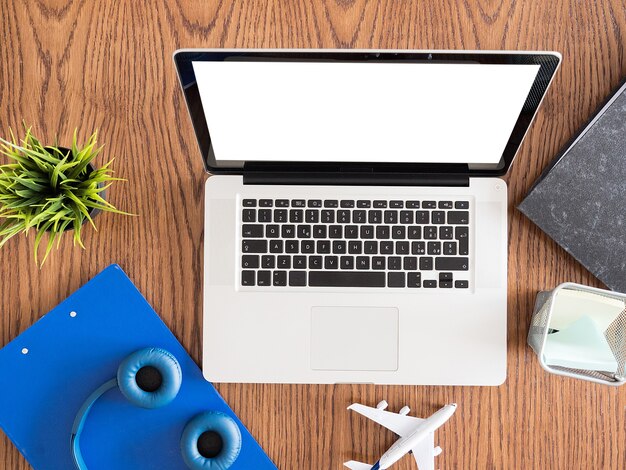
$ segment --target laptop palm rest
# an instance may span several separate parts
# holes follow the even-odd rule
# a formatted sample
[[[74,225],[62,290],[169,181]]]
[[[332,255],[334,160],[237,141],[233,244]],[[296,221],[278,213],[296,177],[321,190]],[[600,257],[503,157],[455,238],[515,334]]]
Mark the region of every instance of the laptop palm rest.
[[[398,367],[398,321],[399,313],[397,308],[383,307],[311,307],[311,369],[316,370],[395,371]]]

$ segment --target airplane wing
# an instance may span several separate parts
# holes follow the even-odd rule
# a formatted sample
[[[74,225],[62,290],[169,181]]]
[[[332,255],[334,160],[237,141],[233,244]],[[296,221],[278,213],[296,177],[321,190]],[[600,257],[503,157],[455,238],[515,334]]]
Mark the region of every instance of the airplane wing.
[[[352,470],[370,470],[372,469],[372,465],[371,465],[356,461],[347,461],[349,462],[344,462],[344,466]]]
[[[348,409],[352,410],[372,420],[390,430],[401,437],[408,435],[415,430],[420,423],[425,420],[416,417],[408,416],[386,411],[379,409],[355,403],[349,406]]]
[[[429,433],[426,437],[417,444],[412,450],[412,454],[417,464],[419,470],[435,470],[434,457],[441,452],[440,448],[435,449],[434,444],[434,433]]]

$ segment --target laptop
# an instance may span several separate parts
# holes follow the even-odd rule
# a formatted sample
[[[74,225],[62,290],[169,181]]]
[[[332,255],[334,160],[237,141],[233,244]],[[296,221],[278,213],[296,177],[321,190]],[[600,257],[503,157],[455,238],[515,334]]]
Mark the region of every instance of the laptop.
[[[174,60],[206,172],[212,173],[205,186],[203,358],[204,377],[213,382],[423,384],[444,385],[497,385],[505,382],[507,341],[507,186],[500,177],[508,171],[561,60],[555,52],[492,52],[369,50],[218,50],[176,50]]]

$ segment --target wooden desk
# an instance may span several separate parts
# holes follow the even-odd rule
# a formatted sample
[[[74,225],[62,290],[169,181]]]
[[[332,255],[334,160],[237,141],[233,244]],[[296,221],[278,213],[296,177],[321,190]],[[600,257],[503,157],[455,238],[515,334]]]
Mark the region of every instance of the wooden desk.
[[[0,252],[0,346],[4,345],[111,262],[119,263],[198,362],[201,356],[203,224],[203,184],[206,179],[170,55],[178,47],[280,47],[557,50],[563,53],[563,64],[508,177],[510,198],[509,303],[509,367],[507,384],[497,388],[462,387],[218,385],[218,389],[281,469],[339,469],[343,461],[353,458],[371,462],[393,442],[393,435],[344,409],[353,400],[373,404],[385,397],[394,411],[408,403],[417,415],[427,415],[446,402],[460,403],[456,416],[437,433],[436,442],[445,450],[436,463],[441,469],[618,469],[626,467],[626,387],[618,389],[546,375],[525,342],[536,292],[567,280],[598,286],[599,282],[514,209],[542,169],[626,73],[626,7],[623,1],[467,1],[437,0],[416,2],[351,0],[249,2],[162,0],[139,2],[128,0],[75,1],[45,0],[22,2],[0,1],[0,133],[6,136],[8,127],[19,128],[23,119],[42,137],[68,143],[75,125],[83,138],[97,127],[106,157],[116,156],[115,170],[129,181],[109,191],[113,204],[140,214],[137,219],[105,214],[97,217],[99,232],[85,230],[86,252],[66,240],[41,271],[35,266],[31,252],[34,237],[11,240]],[[0,439],[0,468],[29,468],[3,433]],[[416,468],[408,457],[397,465],[398,470]]]

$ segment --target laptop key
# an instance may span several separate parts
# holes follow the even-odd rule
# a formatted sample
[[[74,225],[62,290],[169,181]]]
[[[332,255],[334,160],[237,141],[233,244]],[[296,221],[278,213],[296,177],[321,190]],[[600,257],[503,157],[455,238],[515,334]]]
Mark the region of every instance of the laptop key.
[[[430,223],[430,213],[427,211],[416,211],[415,214],[415,223],[424,225]]]
[[[347,239],[354,239],[358,238],[358,226],[354,225],[346,225],[345,228],[344,237]]]
[[[455,288],[468,288],[468,281],[466,280],[459,280],[455,281]]]
[[[331,210],[322,210],[321,213],[321,221],[322,223],[331,224],[335,222],[335,212]]]
[[[387,208],[387,201],[375,200],[373,203],[373,207],[376,208]]]
[[[308,223],[319,223],[319,219],[320,211],[315,209],[308,209],[305,215],[307,224]]]
[[[371,206],[371,201],[367,200],[358,200],[356,204],[357,207],[360,208],[370,208]]]
[[[267,223],[272,222],[272,210],[270,209],[259,209],[258,214],[258,222],[262,222]]]
[[[273,201],[270,199],[262,199],[260,200],[259,201],[259,206],[262,207],[273,207]]]
[[[301,243],[301,250],[300,248],[301,253],[311,254],[315,252],[315,245],[314,241],[310,240],[302,240]]]
[[[439,238],[442,239],[452,239],[453,237],[453,228],[450,226],[441,226],[439,229]]]
[[[345,224],[350,223],[351,219],[349,210],[341,210],[337,211],[337,222],[340,223]]]
[[[289,200],[285,199],[277,199],[275,202],[275,206],[278,207],[289,207],[290,203],[289,204]]]
[[[303,210],[301,209],[291,209],[289,212],[289,222],[292,223],[302,223],[303,219]]]
[[[354,211],[353,212],[353,223],[361,224],[366,223],[367,219],[366,215],[366,211],[362,210],[356,210]]]
[[[391,210],[387,210],[385,211],[384,212],[384,223],[387,224],[397,224],[398,222],[398,212],[396,211]]]
[[[324,268],[327,269],[338,269],[339,265],[339,258],[336,256],[325,256],[324,259]]]
[[[293,268],[296,269],[306,269],[307,265],[307,260],[306,256],[294,256],[293,259]]]
[[[281,232],[282,238],[294,238],[296,233],[296,229],[294,225],[283,225],[281,228]]]
[[[451,272],[442,272],[440,273],[439,274],[439,281],[452,281],[453,279],[453,273]]]
[[[300,238],[310,238],[311,236],[311,226],[309,225],[298,225],[297,228],[297,237]]]
[[[466,257],[436,257],[435,260],[435,268],[439,271],[467,271],[469,266],[469,259]]]
[[[317,225],[313,226],[313,238],[327,238],[327,227],[324,225]]]
[[[408,241],[399,241],[397,242],[396,243],[395,252],[396,254],[401,255],[409,254],[409,246],[410,246]]]
[[[393,226],[391,230],[392,238],[395,239],[402,239],[406,238],[406,227],[402,226]]]
[[[423,255],[426,253],[426,249],[425,242],[421,241],[417,242],[412,242],[411,245],[411,254],[416,255]]]
[[[309,259],[309,269],[322,269],[323,266],[322,261],[322,257],[320,256],[310,256]]]
[[[392,256],[387,258],[387,266],[389,270],[400,270],[402,266],[401,263],[401,257],[397,256]]]
[[[468,209],[469,207],[469,201],[456,201],[455,204],[455,209]]]
[[[258,255],[243,255],[242,258],[242,268],[247,269],[252,269],[259,268],[259,266],[260,260]]]
[[[304,271],[293,271],[289,272],[289,286],[296,287],[302,286],[306,286],[306,272]]]
[[[408,227],[408,238],[411,239],[421,239],[422,233],[421,227],[419,226],[412,226]]]
[[[244,224],[242,227],[242,236],[245,238],[259,238],[263,237],[263,226],[261,225]]]
[[[278,238],[280,235],[279,225],[267,225],[266,228],[266,238]]]
[[[241,278],[241,282],[242,286],[254,286],[255,284],[255,271],[247,270],[243,270],[242,273]]]
[[[380,224],[382,221],[382,211],[380,210],[370,210],[368,214],[368,223],[371,224]]]
[[[348,270],[354,269],[354,257],[352,256],[341,256],[340,259],[340,265],[341,269],[345,269],[343,270],[350,269]]]
[[[444,255],[453,256],[457,255],[457,251],[456,244],[455,242],[444,242],[443,245],[443,253]]]
[[[271,272],[269,271],[258,271],[257,274],[257,285],[260,286],[270,286],[271,284]]]
[[[390,228],[389,226],[385,226],[379,225],[380,226],[376,226],[376,238],[379,239],[389,239],[390,237]]]
[[[325,200],[324,203],[324,207],[327,208],[337,208],[338,206],[338,201],[336,200]]]
[[[256,222],[256,210],[254,209],[244,209],[242,212],[242,221],[245,222]]]
[[[256,199],[243,199],[242,204],[245,207],[256,207],[257,203]]]
[[[330,254],[331,250],[331,245],[330,241],[326,240],[320,240],[318,241],[317,242],[317,253],[322,254]]]
[[[435,209],[436,207],[436,201],[423,201],[422,206],[423,208],[430,209]]]
[[[273,274],[273,285],[276,286],[286,286],[287,284],[287,272],[285,271],[274,271]]]
[[[452,288],[452,281],[439,281],[439,287],[442,288]]]
[[[352,241],[348,242],[348,253],[353,254],[361,254],[362,252],[362,241],[358,240],[354,240],[356,241]]]
[[[277,257],[277,268],[282,269],[291,269],[291,258],[292,257],[283,255]]]
[[[453,208],[453,204],[452,201],[439,201],[438,206],[439,209],[451,209]]]
[[[362,225],[360,229],[360,238],[365,239],[373,239],[374,237],[374,227],[370,225]]]
[[[307,204],[309,208],[321,208],[322,206],[322,201],[320,200],[309,200]]]
[[[419,269],[423,271],[429,270],[433,270],[433,258],[431,257],[420,257],[419,262]]]
[[[413,211],[406,211],[402,210],[404,211],[400,211],[400,223],[405,224],[413,224],[414,219],[414,215]]]
[[[405,273],[403,272],[389,272],[388,275],[388,287],[393,288],[404,288],[405,286]]]
[[[383,254],[393,254],[394,250],[394,242],[390,241],[381,241],[380,244],[380,253]]]
[[[403,267],[405,271],[413,271],[417,270],[417,257],[409,256],[403,258]]]
[[[291,201],[291,206],[294,207],[305,207],[306,203],[305,204],[305,200],[301,199],[296,199]]]
[[[361,271],[313,271],[309,273],[309,286],[316,287],[385,287],[385,272]]]
[[[426,288],[436,288],[437,286],[437,281],[435,280],[424,280],[423,283],[423,287]]]
[[[364,253],[367,254],[378,254],[378,242],[374,241],[365,241],[364,244]]]
[[[242,253],[267,253],[268,247],[268,240],[242,240]]]
[[[341,200],[340,203],[340,207],[343,208],[354,208],[355,206],[355,201],[353,200]]]
[[[345,254],[347,249],[347,246],[346,241],[340,240],[342,241],[336,240],[334,241],[333,242],[333,248],[332,250],[334,254]]]
[[[285,209],[275,209],[274,212],[274,222],[282,223],[287,222],[288,218],[288,211]]]
[[[275,256],[273,255],[263,255],[261,258],[261,264],[262,268],[267,268],[271,269],[275,268]]]
[[[404,206],[404,202],[399,200],[393,200],[389,202],[389,207],[394,208],[403,208]]]
[[[412,288],[420,288],[421,286],[421,273],[419,272],[409,272],[407,276],[407,287]]]
[[[435,226],[428,226],[424,227],[424,239],[430,240],[431,239],[437,239],[438,234],[437,231],[437,227]]]
[[[283,253],[284,249],[283,240],[272,240],[270,241],[270,245],[269,247],[270,253]]]
[[[386,258],[382,256],[376,256],[372,258],[372,269],[377,270],[384,270],[386,267]]]
[[[359,270],[366,270],[370,269],[370,258],[366,256],[357,256],[356,259],[356,269]]]
[[[469,227],[456,227],[455,232],[455,237],[458,241],[459,245],[458,250],[460,255],[468,255],[469,245]]]
[[[469,211],[448,211],[448,224],[457,225],[465,225],[469,223]]]
[[[406,204],[406,208],[409,209],[419,209],[420,207],[420,201],[407,201]]]
[[[435,242],[428,242],[427,245],[427,253],[430,255],[440,255],[441,253],[441,242],[437,241],[433,241]]]
[[[432,223],[435,224],[444,224],[445,222],[445,218],[446,212],[442,211],[432,211]]]
[[[332,225],[329,227],[328,234],[329,238],[334,239],[339,238],[343,238],[343,227],[339,225]]]

